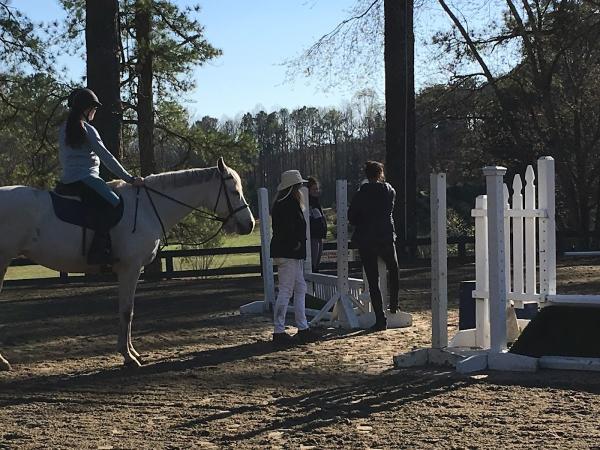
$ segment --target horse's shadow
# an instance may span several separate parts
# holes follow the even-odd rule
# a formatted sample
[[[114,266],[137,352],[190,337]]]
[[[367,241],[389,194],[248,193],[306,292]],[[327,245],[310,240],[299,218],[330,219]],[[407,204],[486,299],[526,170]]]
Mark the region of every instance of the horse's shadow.
[[[181,373],[191,370],[198,370],[209,369],[220,365],[283,351],[275,349],[270,341],[261,340],[228,347],[223,347],[190,353],[181,358],[175,359],[171,358],[146,363],[141,367],[121,366],[105,369],[90,371],[83,371],[67,374],[30,377],[32,378],[0,381],[0,388],[23,389],[39,389],[42,385],[45,389],[49,388],[62,390],[85,385],[95,385],[105,383],[116,383],[120,385],[135,384],[142,378],[168,373]]]
[[[145,363],[140,367],[121,366],[105,369],[89,371],[81,371],[68,374],[37,376],[25,379],[17,379],[0,382],[0,388],[9,386],[27,389],[31,387],[36,389],[40,386],[49,387],[55,389],[63,389],[102,382],[106,383],[135,384],[137,379],[149,377],[166,373],[181,373],[192,370],[205,370],[225,364],[237,362],[266,355],[289,351],[302,350],[307,347],[299,344],[287,349],[276,349],[270,340],[256,340],[256,341],[235,345],[192,352],[178,358],[169,357],[155,361],[149,360],[147,356],[143,355]],[[318,331],[321,341],[358,337],[362,333],[333,329],[322,329]]]
[[[118,306],[115,286],[103,285],[89,288],[78,286],[55,293],[51,290],[20,290],[10,289],[0,300],[0,348],[12,362],[39,362],[49,359],[98,356],[112,353],[115,349],[118,320]],[[201,328],[225,328],[232,325],[238,330],[249,325],[233,314],[260,286],[255,279],[243,282],[226,280],[219,283],[211,280],[193,281],[182,280],[141,284],[136,302],[135,327],[133,334],[137,342],[137,347],[159,350],[166,348],[193,344],[204,339],[205,335],[197,331]],[[166,336],[156,339],[161,334]],[[20,350],[27,348],[27,353]]]

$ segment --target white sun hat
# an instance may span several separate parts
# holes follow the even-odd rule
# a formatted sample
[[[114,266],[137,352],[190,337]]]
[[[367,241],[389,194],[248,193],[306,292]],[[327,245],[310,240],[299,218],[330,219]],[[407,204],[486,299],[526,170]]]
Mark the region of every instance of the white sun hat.
[[[281,191],[294,185],[304,183],[308,181],[303,178],[298,170],[289,170],[282,173],[281,178],[281,182],[277,187],[277,191]]]

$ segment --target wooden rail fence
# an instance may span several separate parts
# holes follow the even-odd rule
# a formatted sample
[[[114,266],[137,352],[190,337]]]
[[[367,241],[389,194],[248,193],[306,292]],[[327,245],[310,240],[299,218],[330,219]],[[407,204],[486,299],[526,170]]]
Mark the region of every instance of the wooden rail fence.
[[[160,274],[142,273],[140,279],[162,279],[243,275],[261,275],[260,252],[260,246],[245,246],[243,247],[230,247],[180,250],[166,250],[159,252],[158,257],[163,261]],[[178,258],[234,255],[238,254],[255,254],[259,260],[259,264],[229,266],[201,269],[176,269],[174,260]],[[6,286],[17,285],[38,285],[59,284],[77,282],[111,281],[116,279],[113,273],[94,275],[58,273],[55,277],[34,278],[4,281]],[[473,253],[474,237],[464,236],[448,238],[448,244],[456,246],[455,256],[460,260],[465,261],[472,259]],[[430,238],[420,238],[408,245],[427,251],[430,244]],[[38,265],[34,262],[25,258],[17,258],[12,261],[11,267]],[[401,266],[427,265],[428,258],[420,258],[413,261],[401,261]],[[323,271],[335,270],[336,265],[335,261],[327,261],[320,264]],[[355,260],[348,263],[351,271],[360,271],[360,262]],[[324,251],[335,251],[337,247],[335,242],[325,242]]]

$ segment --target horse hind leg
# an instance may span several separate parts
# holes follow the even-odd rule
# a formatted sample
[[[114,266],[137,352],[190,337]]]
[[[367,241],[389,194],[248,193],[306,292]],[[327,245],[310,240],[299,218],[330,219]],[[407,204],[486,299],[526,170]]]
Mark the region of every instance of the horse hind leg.
[[[144,361],[140,354],[137,352],[133,346],[131,336],[132,322],[130,321],[128,328],[127,338],[128,348],[130,353],[136,358],[139,363],[143,365]],[[131,313],[133,317],[133,312],[134,308],[132,306],[132,310]]]
[[[118,270],[119,286],[119,323],[118,350],[124,357],[124,364],[128,366],[141,366],[139,355],[133,348],[131,340],[131,325],[133,317],[133,307],[136,288],[140,272],[140,267],[134,268],[129,267]]]

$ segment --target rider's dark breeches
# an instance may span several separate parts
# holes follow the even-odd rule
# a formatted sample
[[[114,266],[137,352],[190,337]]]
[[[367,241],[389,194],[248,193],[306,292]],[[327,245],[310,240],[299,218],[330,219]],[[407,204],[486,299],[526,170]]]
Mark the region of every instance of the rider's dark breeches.
[[[74,183],[69,184],[69,186],[75,188],[80,195],[84,204],[88,205],[88,210],[94,223],[96,224],[97,230],[100,234],[107,234],[111,227],[114,221],[115,208],[101,195],[89,186],[83,182],[79,181]]]

